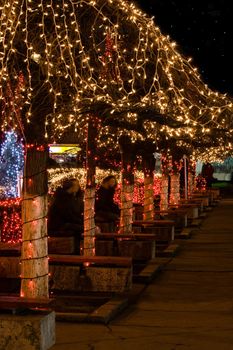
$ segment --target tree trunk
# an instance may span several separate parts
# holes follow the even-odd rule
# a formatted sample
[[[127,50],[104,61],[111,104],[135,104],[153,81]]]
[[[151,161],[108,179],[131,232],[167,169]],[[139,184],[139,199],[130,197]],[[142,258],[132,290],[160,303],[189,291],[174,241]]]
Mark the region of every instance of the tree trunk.
[[[120,227],[119,232],[124,234],[125,233],[132,233],[133,211],[133,204],[134,182],[133,165],[134,154],[131,142],[128,137],[123,137],[119,140],[121,152],[122,179],[121,200],[121,208],[120,223]]]
[[[180,175],[179,173],[175,173],[171,175],[171,183],[170,200],[170,205],[178,205],[180,200]]]
[[[194,190],[194,177],[192,172],[190,170],[188,173],[188,192],[189,196],[191,196]]]
[[[147,220],[151,221],[154,220],[154,192],[153,188],[154,184],[154,176],[155,160],[153,154],[151,154],[151,157],[145,156],[143,157],[144,177],[144,200],[143,215],[143,219],[149,221]]]
[[[46,218],[47,214],[47,161],[48,153],[44,150],[43,146],[39,147],[32,147],[28,146],[27,149],[24,173],[24,180],[22,204],[22,241],[21,264],[21,290],[20,294],[22,297],[33,298],[49,298],[48,281],[48,258],[47,235],[47,222]]]
[[[160,201],[160,209],[161,211],[168,210],[168,188],[169,178],[167,174],[162,174],[161,180],[161,184]]]
[[[94,154],[96,147],[97,126],[93,120],[88,123],[87,139],[86,154],[86,185],[84,203],[84,250],[83,252],[84,256],[95,256],[95,222],[94,218],[95,212],[95,192],[96,188],[95,183],[95,174],[96,170],[95,161],[95,154]]]

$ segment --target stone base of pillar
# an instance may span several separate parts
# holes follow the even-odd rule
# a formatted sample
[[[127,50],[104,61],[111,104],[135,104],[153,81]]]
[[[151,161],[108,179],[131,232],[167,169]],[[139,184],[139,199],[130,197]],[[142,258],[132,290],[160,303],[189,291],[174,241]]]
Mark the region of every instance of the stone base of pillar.
[[[114,268],[108,267],[88,267],[86,270],[86,290],[94,292],[116,292],[121,293],[130,291],[132,287],[132,268],[124,268],[118,267]]]
[[[113,242],[101,240],[96,240],[96,250],[97,256],[117,256],[130,257],[135,260],[150,260],[155,258],[155,241],[149,241],[151,240],[146,241],[134,240],[126,239],[128,240],[119,240],[114,246]]]
[[[0,350],[46,350],[51,348],[55,343],[55,312],[46,313],[42,312],[39,312],[35,314],[22,315],[18,315],[0,314]]]

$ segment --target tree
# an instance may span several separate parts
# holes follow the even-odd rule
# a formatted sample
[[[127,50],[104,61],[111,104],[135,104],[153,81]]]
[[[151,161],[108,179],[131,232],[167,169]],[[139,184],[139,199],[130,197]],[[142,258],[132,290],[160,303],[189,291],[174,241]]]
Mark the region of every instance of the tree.
[[[3,142],[0,146],[0,171],[1,175],[0,180],[0,186],[4,187],[4,194],[6,198],[14,198],[20,196],[19,190],[20,172],[22,171],[24,162],[24,153],[22,141],[18,138],[17,134],[13,131],[9,131],[4,134],[4,138],[5,138]]]
[[[10,124],[24,136],[24,141],[31,147],[27,147],[24,185],[23,212],[36,214],[25,221],[25,235],[30,234],[24,241],[32,244],[34,253],[37,252],[37,243],[40,239],[43,253],[46,260],[46,231],[45,227],[46,205],[45,185],[39,182],[46,181],[46,176],[38,176],[45,173],[47,155],[46,144],[58,139],[67,131],[74,130],[80,133],[80,137],[85,138],[85,126],[93,127],[95,118],[101,118],[101,127],[96,138],[96,144],[101,141],[107,146],[114,144],[104,139],[104,131],[110,136],[112,129],[118,138],[123,134],[129,135],[133,141],[140,135],[143,139],[150,138],[156,142],[160,134],[164,134],[167,138],[185,135],[192,138],[196,126],[200,126],[199,135],[204,137],[211,126],[222,128],[229,123],[232,106],[227,97],[213,92],[202,82],[199,75],[189,62],[177,50],[168,37],[163,36],[152,20],[130,2],[125,0],[95,0],[89,1],[77,0],[42,0],[38,2],[26,0],[10,1],[1,1],[0,11],[2,20],[0,30],[1,35],[0,48],[0,96],[2,101],[7,94],[8,85],[15,86],[20,71],[25,79],[25,86],[22,94],[19,119],[17,113],[13,115]],[[33,210],[33,198],[37,198],[41,211]],[[9,127],[9,122],[1,121],[1,128],[6,131]],[[174,130],[166,126],[175,124],[184,127]],[[36,232],[32,229],[34,220],[38,223]],[[32,271],[34,262],[32,257],[31,262]],[[43,296],[48,292],[40,290]],[[33,167],[37,169],[36,174],[32,171]],[[107,139],[115,142],[115,137]],[[27,289],[30,291],[30,278]],[[25,255],[30,250],[24,249]],[[225,121],[221,120],[224,113]],[[34,185],[30,184],[30,178]]]

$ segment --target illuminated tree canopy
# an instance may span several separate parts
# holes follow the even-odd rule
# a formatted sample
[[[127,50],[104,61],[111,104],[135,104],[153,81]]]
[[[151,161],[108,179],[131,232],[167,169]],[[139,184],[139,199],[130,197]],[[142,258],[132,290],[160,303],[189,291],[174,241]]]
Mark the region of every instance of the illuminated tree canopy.
[[[205,138],[212,140],[218,138],[218,143],[222,144],[232,136],[232,102],[229,97],[210,90],[203,82],[196,68],[192,66],[191,62],[180,54],[174,42],[162,34],[152,19],[131,3],[125,0],[41,0],[37,1],[27,0],[1,1],[0,82],[0,92],[1,98],[6,95],[8,82],[14,87],[21,71],[24,76],[22,115],[24,128],[27,138],[34,140],[43,139],[56,140],[68,130],[78,130],[81,135],[84,127],[91,115],[96,115],[101,121],[99,136],[99,145],[107,144],[114,146],[117,137],[123,133],[129,134],[133,140],[150,138],[157,142],[170,137],[190,142],[194,139],[199,139],[201,143]],[[20,128],[19,121],[13,115],[15,128]],[[4,119],[1,123],[3,129],[8,127]]]

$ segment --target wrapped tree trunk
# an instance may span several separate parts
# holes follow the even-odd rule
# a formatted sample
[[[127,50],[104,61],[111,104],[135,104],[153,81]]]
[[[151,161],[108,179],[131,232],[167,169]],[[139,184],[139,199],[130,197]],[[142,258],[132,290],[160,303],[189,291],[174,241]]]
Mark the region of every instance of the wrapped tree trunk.
[[[190,197],[195,190],[195,175],[196,165],[194,161],[193,163],[190,159],[188,169],[188,194]]]
[[[95,174],[96,170],[95,161],[95,155],[97,130],[97,124],[95,120],[91,120],[88,124],[87,138],[86,153],[86,185],[84,201],[84,247],[83,254],[86,256],[95,256],[95,222],[94,218],[95,212],[95,192],[96,188],[95,181]]]
[[[165,211],[168,210],[169,200],[169,179],[170,163],[168,158],[164,155],[162,155],[161,160],[161,169],[162,173],[160,189],[160,209],[161,211]]]
[[[194,176],[192,172],[192,171],[189,170],[188,175],[188,192],[189,196],[191,196],[194,190]]]
[[[171,174],[170,179],[171,177],[170,194],[170,205],[178,205],[180,200],[180,174],[175,172]]]
[[[183,169],[184,175],[184,196],[185,200],[188,200],[189,190],[188,172],[189,167],[188,160],[186,155],[183,155],[183,167],[184,171]]]
[[[163,173],[161,179],[160,197],[160,210],[163,211],[168,210],[168,194],[169,176],[165,173]]]
[[[143,157],[144,179],[144,198],[143,215],[143,219],[149,221],[155,220],[154,219],[154,192],[153,188],[154,184],[154,176],[155,160],[153,154],[149,155],[151,156],[145,155]]]
[[[131,142],[128,137],[121,137],[119,141],[121,152],[122,179],[121,200],[120,230],[119,228],[119,233],[132,233],[133,211],[133,204],[134,182],[134,175],[133,171],[134,159],[134,154]]]
[[[180,172],[183,166],[186,175],[186,173],[187,173],[185,169],[186,169],[185,160],[186,162],[186,156],[183,156],[183,163],[182,160],[182,156],[183,150],[179,148],[175,147],[173,149],[173,154],[171,158],[170,159],[171,168],[170,175],[170,194],[169,201],[170,205],[178,205],[180,201]],[[184,181],[186,184],[186,176],[183,177],[185,177]]]
[[[21,264],[21,290],[20,294],[22,297],[33,298],[49,298],[48,281],[48,258],[47,235],[47,167],[47,160],[48,154],[44,147],[35,147],[27,146],[24,174],[24,181],[22,203],[22,241]]]

